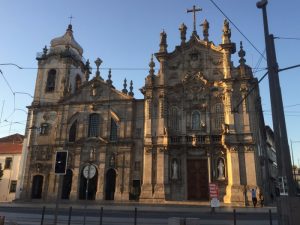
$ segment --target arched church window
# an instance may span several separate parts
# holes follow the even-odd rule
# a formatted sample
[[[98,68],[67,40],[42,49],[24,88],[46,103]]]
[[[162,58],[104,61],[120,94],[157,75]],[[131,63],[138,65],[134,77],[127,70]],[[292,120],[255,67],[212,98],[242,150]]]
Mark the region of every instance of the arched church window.
[[[110,140],[113,141],[117,141],[117,133],[118,129],[116,121],[113,119],[111,119],[111,125],[110,136]]]
[[[82,81],[80,75],[78,74],[76,75],[75,84],[75,90],[77,91],[81,85]]]
[[[99,135],[99,131],[100,119],[99,114],[93,113],[94,114],[90,114],[89,119],[88,138],[89,137],[98,137]]]
[[[75,120],[71,126],[69,132],[69,142],[75,142],[76,138],[77,124],[77,120]]]
[[[46,92],[53,92],[55,88],[56,72],[56,70],[55,69],[51,69],[48,73],[47,81],[46,86]]]
[[[222,125],[224,124],[224,111],[223,104],[221,103],[216,103],[215,106],[215,129],[220,130],[222,129]]]
[[[171,123],[170,124],[172,129],[177,130],[179,130],[179,118],[178,109],[176,107],[172,107],[171,110],[170,117],[171,121],[170,121]]]
[[[197,130],[200,129],[200,113],[198,111],[194,111],[192,114],[192,128],[193,130]]]

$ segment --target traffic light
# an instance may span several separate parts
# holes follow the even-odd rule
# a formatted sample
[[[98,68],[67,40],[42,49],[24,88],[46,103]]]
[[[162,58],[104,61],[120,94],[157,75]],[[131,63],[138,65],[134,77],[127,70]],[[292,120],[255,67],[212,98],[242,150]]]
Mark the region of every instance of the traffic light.
[[[67,164],[68,152],[66,151],[58,151],[56,152],[55,169],[55,174],[60,175],[65,175],[66,173]]]

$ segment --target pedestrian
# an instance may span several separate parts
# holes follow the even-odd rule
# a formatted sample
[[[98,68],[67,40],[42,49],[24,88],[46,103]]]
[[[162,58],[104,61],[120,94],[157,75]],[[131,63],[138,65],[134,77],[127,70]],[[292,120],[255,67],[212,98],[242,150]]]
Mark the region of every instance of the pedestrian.
[[[252,200],[254,208],[256,207],[257,202],[256,191],[256,187],[255,189],[253,188],[252,187],[251,192]]]
[[[260,190],[259,194],[259,198],[261,207],[265,206],[264,205],[264,197],[262,191]]]

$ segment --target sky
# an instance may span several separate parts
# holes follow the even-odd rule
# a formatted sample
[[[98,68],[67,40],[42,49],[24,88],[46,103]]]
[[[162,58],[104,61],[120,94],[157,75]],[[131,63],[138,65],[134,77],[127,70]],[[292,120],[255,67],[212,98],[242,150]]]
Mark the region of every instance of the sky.
[[[102,59],[101,76],[107,79],[108,68],[112,68],[112,78],[114,86],[121,91],[123,87],[123,79],[133,80],[135,97],[139,99],[143,98],[139,90],[143,85],[149,69],[148,65],[152,54],[158,51],[159,47],[160,32],[164,29],[167,34],[168,52],[173,51],[176,45],[180,45],[179,25],[184,22],[188,26],[187,37],[191,35],[193,23],[192,15],[185,12],[195,5],[203,10],[197,14],[197,27],[198,33],[202,38],[202,29],[199,25],[206,19],[210,22],[209,39],[217,45],[221,43],[222,27],[225,16],[212,4],[211,0],[88,0],[84,1],[78,0],[25,0],[0,0],[0,67],[3,75],[0,74],[0,138],[17,132],[23,134],[26,121],[27,106],[31,105],[37,71],[36,55],[45,45],[49,46],[51,39],[63,35],[70,21],[69,16],[73,16],[72,22],[75,40],[84,48],[84,57],[90,60],[91,66],[95,68],[94,60],[98,57]],[[264,52],[265,46],[261,10],[256,8],[256,0],[213,0],[219,7],[253,44],[255,48],[243,37],[235,27],[231,24],[232,35],[231,40],[239,46],[239,42],[243,41],[247,64],[253,68],[258,67],[259,71],[254,74],[258,79],[262,77],[266,70],[266,60],[261,60],[260,53]],[[300,0],[277,1],[270,0],[267,7],[270,33],[282,38],[275,40],[277,59],[280,68],[300,64]],[[300,122],[300,96],[299,92],[300,76],[300,67],[280,73],[281,88],[283,99],[289,143],[293,143],[294,160],[296,164],[300,164],[300,133],[298,129]],[[272,121],[268,81],[267,77],[260,84],[260,90],[265,121],[272,128]],[[238,66],[238,56],[236,52],[232,59],[234,66]],[[13,63],[25,69],[20,69],[12,65],[1,65],[7,63]]]

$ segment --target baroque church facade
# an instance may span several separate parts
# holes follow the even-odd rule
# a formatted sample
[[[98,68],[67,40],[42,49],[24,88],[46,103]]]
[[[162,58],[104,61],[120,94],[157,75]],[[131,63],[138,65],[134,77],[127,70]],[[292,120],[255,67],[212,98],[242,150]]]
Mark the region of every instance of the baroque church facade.
[[[74,39],[72,25],[69,25],[64,36],[52,39],[50,49],[44,48],[43,52],[37,56],[38,69],[33,103],[28,107],[28,115],[24,145],[24,170],[21,185],[21,199],[33,199],[54,200],[60,188],[62,199],[76,200],[80,199],[101,200],[123,200],[138,199],[142,201],[188,200],[209,201],[209,183],[218,184],[220,200],[226,203],[243,204],[252,197],[247,193],[247,189],[256,187],[263,188],[264,169],[260,159],[263,147],[261,129],[263,122],[259,92],[257,87],[247,98],[243,99],[251,88],[259,83],[253,76],[251,68],[245,64],[245,53],[241,44],[238,53],[240,58],[238,67],[234,67],[231,57],[236,51],[236,45],[231,40],[231,32],[228,21],[224,21],[221,44],[215,45],[209,38],[209,23],[205,20],[202,25],[203,29],[203,38],[199,37],[195,28],[187,40],[187,27],[183,24],[179,27],[181,41],[172,52],[168,52],[167,35],[164,31],[160,34],[159,50],[155,55],[160,70],[156,73],[153,55],[149,65],[149,72],[141,89],[144,99],[135,99],[131,81],[128,90],[126,80],[123,90],[117,90],[113,85],[110,70],[106,81],[100,73],[101,59],[96,60],[96,74],[91,78],[90,62],[83,59],[83,49]],[[66,150],[68,154],[66,175],[58,176],[54,173],[56,151]]]

